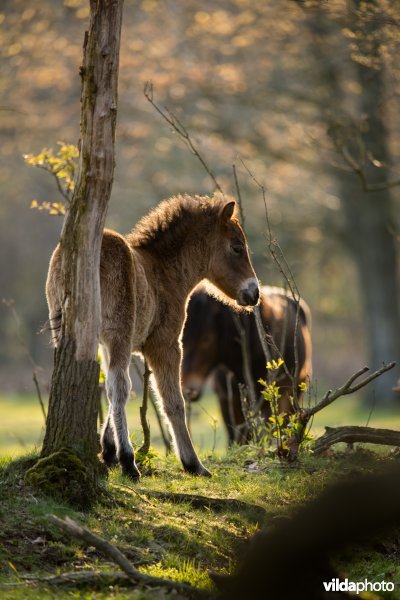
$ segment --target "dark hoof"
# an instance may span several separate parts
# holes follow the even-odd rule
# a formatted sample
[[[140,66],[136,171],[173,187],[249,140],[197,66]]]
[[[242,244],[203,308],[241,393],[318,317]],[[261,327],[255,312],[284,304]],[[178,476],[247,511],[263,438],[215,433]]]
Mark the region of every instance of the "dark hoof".
[[[119,462],[121,466],[122,470],[122,474],[128,477],[133,481],[139,481],[140,477],[140,473],[135,462],[134,455],[128,452],[124,453],[121,452],[119,458]]]
[[[185,471],[193,475],[200,476],[208,477],[212,477],[212,476],[211,472],[206,469],[199,461],[191,463],[186,463],[186,464],[182,461]]]
[[[139,471],[135,465],[134,467],[126,468],[127,467],[122,467],[122,474],[130,479],[135,482],[139,482],[141,475]]]

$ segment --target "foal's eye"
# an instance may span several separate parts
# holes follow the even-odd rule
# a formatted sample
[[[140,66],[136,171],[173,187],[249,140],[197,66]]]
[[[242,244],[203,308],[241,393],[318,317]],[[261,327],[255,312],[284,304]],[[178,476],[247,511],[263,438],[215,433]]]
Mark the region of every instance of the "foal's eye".
[[[242,254],[244,250],[244,247],[241,245],[236,244],[231,246],[233,252],[238,255]]]

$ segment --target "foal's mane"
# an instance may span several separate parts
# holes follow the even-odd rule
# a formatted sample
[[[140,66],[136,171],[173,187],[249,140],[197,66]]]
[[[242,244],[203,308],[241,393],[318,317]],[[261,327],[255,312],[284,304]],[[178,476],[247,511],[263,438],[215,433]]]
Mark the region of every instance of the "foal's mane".
[[[200,236],[209,230],[211,223],[216,220],[220,212],[228,200],[221,195],[216,193],[213,197],[183,194],[163,201],[141,219],[127,236],[128,241],[134,248],[145,249],[156,253],[169,254],[174,253],[180,249],[188,234],[196,227]]]

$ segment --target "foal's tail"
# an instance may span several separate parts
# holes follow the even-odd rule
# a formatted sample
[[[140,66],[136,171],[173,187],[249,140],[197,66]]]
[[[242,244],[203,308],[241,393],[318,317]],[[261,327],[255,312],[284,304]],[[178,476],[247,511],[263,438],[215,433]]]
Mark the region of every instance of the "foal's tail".
[[[61,300],[60,295],[62,286],[61,279],[61,259],[59,246],[57,246],[51,258],[46,284],[46,295],[49,311],[49,319],[43,329],[47,329],[51,331],[51,337],[52,343],[56,348],[59,343],[61,335],[62,315]]]
[[[62,312],[60,307],[56,312],[49,314],[49,318],[43,327],[41,331],[49,330],[51,333],[51,339],[53,346],[57,347],[59,343],[61,335]]]

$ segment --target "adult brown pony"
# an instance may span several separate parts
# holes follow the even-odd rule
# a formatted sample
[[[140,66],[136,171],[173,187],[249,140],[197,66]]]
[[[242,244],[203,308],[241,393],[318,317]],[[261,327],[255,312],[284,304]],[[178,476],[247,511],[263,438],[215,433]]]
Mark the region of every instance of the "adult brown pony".
[[[213,386],[219,400],[222,416],[227,430],[229,443],[237,442],[241,444],[248,442],[249,429],[246,425],[238,384],[246,382],[242,349],[234,316],[230,308],[207,294],[204,290],[200,288],[191,295],[187,310],[187,318],[183,334],[183,344],[184,356],[182,368],[182,385],[188,400],[198,400],[208,376],[213,374]],[[281,288],[265,286],[260,289],[260,306],[262,320],[272,358],[278,359],[278,354],[269,340],[273,339],[290,373],[294,374],[296,362],[294,343],[296,337],[297,356],[299,369],[298,382],[309,384],[312,371],[311,314],[308,305],[301,298],[297,331],[296,326],[297,304],[288,292]],[[262,388],[258,379],[266,379],[266,359],[259,338],[253,313],[247,311],[238,315],[241,327],[245,330],[248,349],[249,366],[256,393],[260,395]],[[280,389],[280,411],[285,412],[293,412],[289,397],[292,393],[292,382],[282,367],[278,373],[277,383]],[[268,403],[262,403],[262,413],[264,417],[271,416]]]
[[[127,237],[105,229],[102,244],[100,270],[101,294],[101,326],[100,339],[109,405],[109,412],[101,433],[102,458],[108,466],[120,462],[123,473],[136,480],[140,477],[128,432],[125,407],[131,388],[129,366],[132,351],[142,353],[153,372],[162,408],[169,423],[176,450],[185,469],[190,473],[209,476],[209,471],[202,465],[195,452],[186,424],[184,402],[180,385],[181,345],[180,338],[185,318],[187,298],[195,286],[203,279],[209,280],[222,294],[225,299],[243,306],[255,305],[259,297],[259,286],[249,258],[245,236],[234,214],[235,202],[226,200],[220,194],[213,197],[182,195],[162,202],[138,223]],[[63,294],[61,287],[61,254],[58,246],[51,259],[46,288],[50,320],[53,331],[53,343],[57,347]]]

